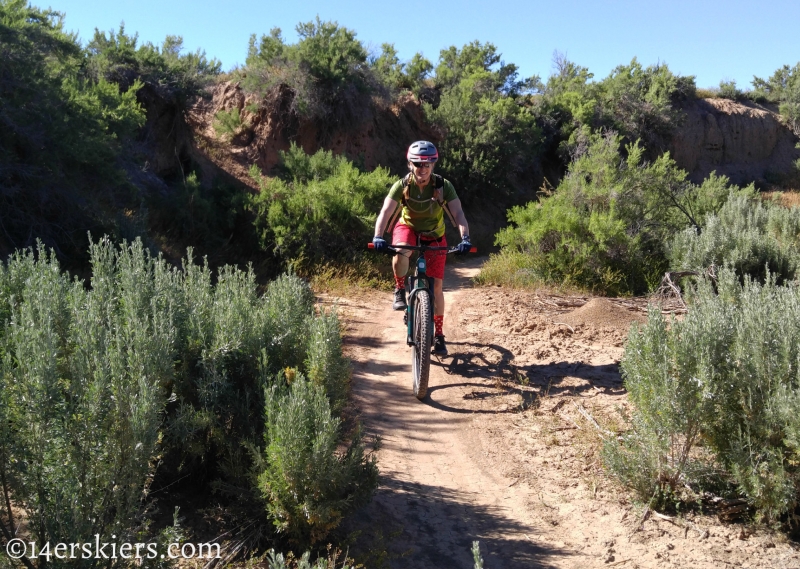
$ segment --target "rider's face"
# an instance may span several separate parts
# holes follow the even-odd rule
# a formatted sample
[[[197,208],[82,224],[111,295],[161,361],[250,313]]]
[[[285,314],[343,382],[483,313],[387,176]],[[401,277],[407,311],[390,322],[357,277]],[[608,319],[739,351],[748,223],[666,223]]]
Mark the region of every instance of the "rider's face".
[[[429,181],[433,170],[434,164],[432,163],[416,163],[409,161],[409,168],[413,173],[419,186],[425,186]]]

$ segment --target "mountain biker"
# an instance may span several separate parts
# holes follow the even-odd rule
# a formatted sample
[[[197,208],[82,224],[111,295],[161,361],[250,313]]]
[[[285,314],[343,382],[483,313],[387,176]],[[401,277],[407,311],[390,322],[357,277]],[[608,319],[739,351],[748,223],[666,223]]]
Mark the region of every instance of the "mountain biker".
[[[459,253],[467,253],[471,247],[468,225],[459,199],[451,182],[438,175],[433,174],[434,165],[438,159],[438,151],[432,143],[427,141],[418,141],[411,144],[407,152],[409,174],[392,186],[376,221],[373,243],[375,251],[387,250],[388,244],[383,238],[384,232],[390,228],[395,218],[399,217],[392,232],[392,245],[417,245],[417,239],[434,246],[446,246],[444,219],[445,211],[460,232],[461,241],[457,247]],[[434,340],[432,353],[446,356],[447,350],[442,329],[444,310],[443,282],[446,250],[425,252],[427,275],[434,278]],[[407,273],[411,251],[401,250],[393,258],[393,271],[396,283],[393,306],[393,310],[405,310],[407,305],[404,277]]]

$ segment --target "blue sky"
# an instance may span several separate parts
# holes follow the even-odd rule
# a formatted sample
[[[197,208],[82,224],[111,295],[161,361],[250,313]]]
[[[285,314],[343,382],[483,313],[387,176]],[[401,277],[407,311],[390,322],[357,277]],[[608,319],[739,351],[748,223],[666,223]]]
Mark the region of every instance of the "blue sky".
[[[181,35],[188,50],[202,49],[221,60],[225,70],[244,62],[249,36],[267,34],[272,27],[280,27],[289,43],[296,41],[295,24],[315,19],[332,20],[355,31],[360,40],[377,51],[383,42],[394,43],[402,60],[409,60],[418,50],[435,63],[440,50],[454,44],[459,47],[473,40],[495,43],[504,60],[517,64],[523,77],[538,74],[545,78],[551,73],[553,52],[558,50],[602,79],[617,65],[626,64],[635,56],[644,65],[665,61],[675,73],[696,76],[698,87],[713,87],[723,79],[736,81],[739,88],[749,88],[753,75],[766,78],[782,65],[800,62],[800,1],[778,0],[766,4],[739,0],[725,2],[675,0],[663,1],[511,0],[507,1],[443,0],[436,2],[401,1],[382,3],[347,0],[308,0],[304,1],[244,0],[225,2],[206,0],[137,0],[133,2],[115,2],[107,0],[52,0],[50,8],[66,13],[65,26],[87,42],[96,27],[105,31],[117,28],[123,20],[128,33],[138,32],[140,40],[160,43],[167,34]],[[34,4],[42,8],[48,5],[34,0]]]

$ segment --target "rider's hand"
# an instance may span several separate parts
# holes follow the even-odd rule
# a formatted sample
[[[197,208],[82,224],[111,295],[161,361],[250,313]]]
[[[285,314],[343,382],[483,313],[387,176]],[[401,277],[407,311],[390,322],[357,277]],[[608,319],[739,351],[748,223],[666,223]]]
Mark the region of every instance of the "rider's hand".
[[[388,248],[388,243],[382,238],[378,236],[374,236],[372,241],[375,251],[380,252],[385,252]]]
[[[472,247],[469,236],[464,236],[461,241],[456,247],[457,253],[461,254],[468,253]]]

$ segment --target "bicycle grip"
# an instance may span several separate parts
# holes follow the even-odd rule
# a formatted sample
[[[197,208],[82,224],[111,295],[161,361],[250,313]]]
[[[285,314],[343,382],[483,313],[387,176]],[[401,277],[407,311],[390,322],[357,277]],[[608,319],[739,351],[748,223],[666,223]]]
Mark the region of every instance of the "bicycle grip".
[[[371,242],[367,244],[368,249],[374,249],[374,243]]]
[[[474,247],[474,246],[470,248],[469,252],[472,253],[477,253],[477,247]]]

